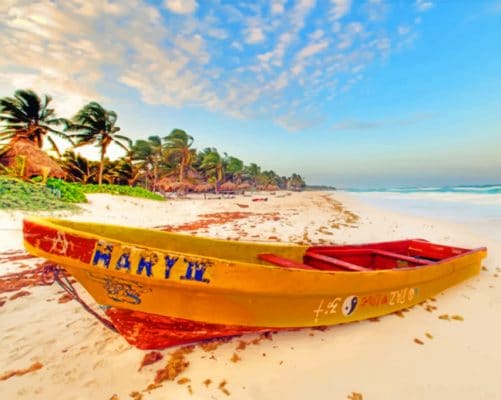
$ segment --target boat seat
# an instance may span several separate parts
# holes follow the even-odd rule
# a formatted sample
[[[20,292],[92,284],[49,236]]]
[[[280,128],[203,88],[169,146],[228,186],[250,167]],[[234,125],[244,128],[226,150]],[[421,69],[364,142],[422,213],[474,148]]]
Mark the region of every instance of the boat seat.
[[[286,268],[297,269],[301,269],[314,270],[317,269],[311,266],[296,262],[296,261],[286,258],[274,254],[268,253],[257,254],[257,256],[259,259],[278,266]]]
[[[388,257],[394,258],[400,260],[410,262],[416,264],[423,265],[427,265],[434,264],[434,262],[428,260],[400,254],[386,251],[377,249],[379,250],[373,250],[373,253]]]
[[[320,254],[312,252],[307,252],[304,257],[304,263],[308,264],[312,263],[316,269],[328,270],[332,267],[338,269],[358,272],[367,271],[372,271],[371,269],[360,266],[340,260],[335,258]]]

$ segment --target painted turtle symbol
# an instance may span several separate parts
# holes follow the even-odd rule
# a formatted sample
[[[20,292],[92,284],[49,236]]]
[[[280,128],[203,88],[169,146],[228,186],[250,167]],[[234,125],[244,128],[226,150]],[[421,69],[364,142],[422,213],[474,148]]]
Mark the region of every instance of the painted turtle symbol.
[[[342,312],[344,316],[348,316],[352,314],[356,309],[358,302],[358,297],[356,296],[349,296],[344,300],[342,308]]]

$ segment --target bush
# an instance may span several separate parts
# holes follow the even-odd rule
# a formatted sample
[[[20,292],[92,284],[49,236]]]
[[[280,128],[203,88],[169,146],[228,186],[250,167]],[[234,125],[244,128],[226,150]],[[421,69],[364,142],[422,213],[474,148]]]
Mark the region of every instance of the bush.
[[[116,195],[125,195],[134,197],[151,199],[156,200],[163,200],[165,199],[161,196],[139,187],[133,187],[117,185],[85,185],[77,183],[70,183],[60,179],[52,178],[48,179],[46,185],[43,185],[39,177],[33,179],[31,183],[16,178],[0,176],[0,209],[9,209],[34,211],[53,210],[76,210],[79,208],[72,203],[79,203],[88,202],[85,193],[106,193]]]
[[[115,195],[124,195],[134,197],[144,198],[156,200],[165,200],[162,196],[149,191],[140,187],[131,187],[123,185],[104,184],[102,185],[90,184],[72,183],[61,180],[62,179],[49,178],[47,181],[47,187],[51,189],[56,196],[59,196],[62,201],[75,203],[82,202],[87,202],[85,195],[85,193],[103,193]],[[36,177],[37,182],[41,180]]]
[[[26,182],[19,179],[6,177],[0,177],[0,209],[9,209],[35,211],[52,210],[77,210],[78,207],[63,201],[53,194],[51,190],[43,185],[39,184]]]
[[[84,203],[88,201],[81,186],[70,183],[60,179],[49,178],[46,185],[53,193],[63,201],[71,203]]]
[[[118,185],[108,184],[104,185],[89,184],[85,185],[74,183],[71,185],[75,185],[81,188],[84,193],[104,193],[116,195],[124,195],[134,197],[145,198],[155,200],[164,200],[164,197],[140,187],[133,187],[122,185]]]

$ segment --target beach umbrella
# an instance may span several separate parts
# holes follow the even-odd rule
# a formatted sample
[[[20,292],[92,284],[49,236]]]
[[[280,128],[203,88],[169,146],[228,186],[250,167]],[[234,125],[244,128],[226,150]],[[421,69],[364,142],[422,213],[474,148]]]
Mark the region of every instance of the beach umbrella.
[[[177,178],[173,177],[163,177],[157,181],[157,187],[167,191],[171,184],[175,182]]]
[[[228,182],[223,183],[219,188],[220,191],[233,191],[237,189],[237,185],[235,183],[231,182],[228,181]]]
[[[273,191],[280,190],[279,186],[272,184],[268,184],[265,188],[265,190],[269,191]]]
[[[195,186],[188,182],[172,182],[169,187],[169,191],[174,192],[174,191],[181,192],[185,192],[193,190],[194,187]]]
[[[204,184],[198,184],[194,186],[193,191],[199,193],[209,192],[215,189],[213,184],[206,183],[202,183]]]
[[[192,191],[194,187],[195,186],[188,182],[168,182],[167,180],[163,180],[156,185],[160,187],[165,191],[168,192],[178,192],[185,191],[183,192]]]

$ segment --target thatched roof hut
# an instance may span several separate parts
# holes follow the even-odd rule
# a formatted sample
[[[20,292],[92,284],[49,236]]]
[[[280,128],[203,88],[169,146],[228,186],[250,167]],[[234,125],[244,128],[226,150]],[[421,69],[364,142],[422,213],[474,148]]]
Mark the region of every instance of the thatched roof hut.
[[[183,192],[185,193],[194,189],[194,185],[188,182],[170,182],[172,183],[168,183],[162,184],[162,189],[167,192]],[[156,185],[159,186],[161,185]]]
[[[203,184],[205,181],[203,176],[195,170],[189,167],[185,172],[183,181],[186,181],[193,184]],[[175,182],[179,180],[179,172],[177,167],[175,169],[168,173],[162,176],[162,177],[159,181],[165,180],[168,182]]]
[[[272,184],[268,184],[265,188],[264,190],[271,191],[281,190],[280,189],[280,187],[278,185]]]
[[[23,177],[42,176],[48,171],[48,176],[59,178],[64,178],[66,173],[57,162],[51,158],[33,142],[25,138],[15,138],[8,144],[6,146],[0,155],[0,163],[4,165],[8,168],[14,169],[19,168],[19,159],[24,158],[24,170]]]
[[[209,183],[204,183],[206,184],[198,184],[194,186],[193,191],[197,193],[199,193],[210,192],[214,190],[214,185]]]
[[[173,176],[165,176],[163,177],[157,181],[156,186],[161,189],[164,190],[169,187],[175,182],[176,182],[176,178]]]
[[[220,185],[219,188],[220,191],[234,191],[237,189],[237,185],[235,183],[231,182],[228,181]]]

